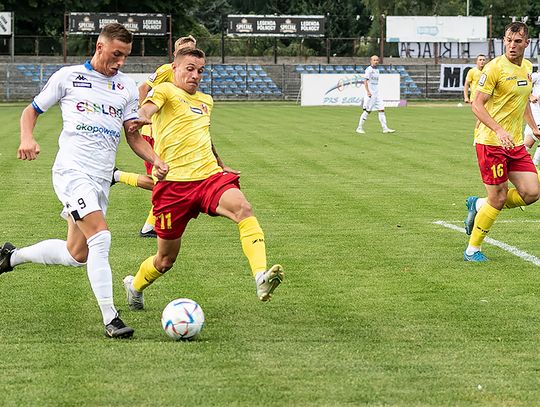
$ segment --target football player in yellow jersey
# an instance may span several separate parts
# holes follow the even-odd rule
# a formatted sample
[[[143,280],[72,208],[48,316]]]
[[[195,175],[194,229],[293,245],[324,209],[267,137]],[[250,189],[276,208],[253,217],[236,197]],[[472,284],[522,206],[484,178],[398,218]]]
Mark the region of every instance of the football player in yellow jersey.
[[[147,173],[146,175],[122,171],[116,168],[113,175],[113,184],[118,182],[148,190],[153,190],[154,181],[151,176],[152,168],[145,163]],[[173,76],[172,63],[168,63],[162,65],[139,86],[139,102],[144,101],[148,93],[151,89],[159,84],[173,81]],[[157,237],[156,233],[154,229],[155,221],[152,208],[150,208],[146,221],[138,234],[142,237]],[[174,45],[174,56],[180,49],[189,48],[196,48],[196,39],[190,35],[177,39]],[[153,146],[152,129],[150,125],[141,127],[141,134],[145,140]],[[239,172],[227,166],[221,160],[219,165],[222,165],[225,171],[239,174]]]
[[[201,213],[229,218],[238,225],[241,244],[255,278],[257,296],[262,301],[269,301],[273,292],[283,279],[283,268],[277,264],[267,269],[267,262],[264,235],[250,204],[239,187],[239,175],[224,171],[220,165],[213,149],[209,129],[213,103],[212,97],[197,91],[205,68],[205,53],[198,49],[183,49],[178,51],[173,63],[174,83],[163,83],[153,88],[139,110],[139,120],[131,121],[136,128],[151,122],[154,132],[155,150],[169,166],[169,171],[165,179],[157,181],[153,189],[152,198],[156,220],[157,244],[157,254],[144,260],[135,276],[126,276],[124,282],[130,308],[134,310],[144,308],[143,290],[172,267],[180,250],[181,238],[189,221]]]
[[[476,67],[471,68],[466,75],[466,79],[464,85],[464,103],[471,103],[472,100],[474,100],[475,92],[478,82],[482,74],[482,71],[487,61],[486,56],[482,54],[478,54],[476,61]],[[470,98],[469,95],[469,89],[470,91]]]
[[[485,66],[476,91],[476,96],[472,103],[472,110],[478,119],[475,131],[475,145],[482,179],[487,191],[487,198],[468,197],[466,201],[468,213],[465,223],[465,231],[471,235],[468,246],[464,253],[464,261],[488,261],[487,257],[481,252],[482,242],[502,209],[519,207],[532,204],[540,198],[540,185],[535,166],[523,143],[522,132],[524,119],[539,137],[540,132],[535,124],[528,101],[532,86],[532,64],[524,58],[524,52],[529,43],[527,26],[521,22],[513,22],[506,27],[504,36],[505,54],[494,59]],[[509,189],[508,180],[516,187]]]
[[[123,171],[116,168],[114,169],[112,184],[118,182],[148,190],[152,190],[154,182],[151,176],[152,168],[148,166],[145,161],[146,175]],[[172,82],[173,78],[172,63],[168,63],[162,65],[139,86],[139,102],[144,101],[149,91],[159,83]],[[152,212],[152,208],[150,208],[146,221],[139,233],[141,237],[157,237],[154,228],[155,220]],[[196,44],[196,39],[190,35],[189,36],[180,38],[175,41],[173,56],[179,49],[186,48],[195,48]],[[147,125],[142,128],[140,132],[144,139],[152,146],[154,145],[151,126]]]

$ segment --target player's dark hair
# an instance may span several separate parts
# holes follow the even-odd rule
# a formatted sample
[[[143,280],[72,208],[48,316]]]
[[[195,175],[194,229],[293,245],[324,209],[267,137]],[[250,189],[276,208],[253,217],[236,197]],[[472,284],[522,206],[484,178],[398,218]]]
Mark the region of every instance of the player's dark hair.
[[[102,29],[100,33],[100,37],[103,37],[109,40],[117,40],[127,44],[133,43],[133,37],[132,33],[125,28],[122,24],[118,23],[112,23],[105,25]]]
[[[484,54],[478,54],[477,56],[477,60],[479,57],[482,57],[486,58],[486,55]]]
[[[523,33],[527,39],[528,37],[528,28],[526,24],[522,22],[516,21],[507,25],[504,32],[505,34],[509,31],[513,33],[518,33],[523,32]]]
[[[177,51],[175,58],[176,59],[180,58],[178,57],[189,56],[193,56],[197,58],[206,59],[205,53],[201,49],[195,48],[182,48]]]

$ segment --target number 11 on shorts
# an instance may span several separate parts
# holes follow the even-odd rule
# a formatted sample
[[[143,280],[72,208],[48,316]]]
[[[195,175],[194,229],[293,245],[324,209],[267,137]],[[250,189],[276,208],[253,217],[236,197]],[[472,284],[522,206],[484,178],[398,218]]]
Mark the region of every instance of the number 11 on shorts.
[[[156,221],[162,222],[161,223],[161,229],[172,229],[171,214],[172,213],[161,213],[156,217]]]

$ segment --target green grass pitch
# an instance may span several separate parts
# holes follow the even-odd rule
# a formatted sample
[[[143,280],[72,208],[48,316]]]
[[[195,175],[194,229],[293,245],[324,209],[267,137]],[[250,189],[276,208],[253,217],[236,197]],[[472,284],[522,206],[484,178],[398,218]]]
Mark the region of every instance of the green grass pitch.
[[[137,237],[149,209],[150,192],[116,184],[111,191],[108,219],[113,238],[111,253],[115,300],[125,320],[137,330],[132,340],[107,340],[102,334],[101,318],[84,269],[26,264],[0,277],[0,406],[15,406],[470,406],[532,406],[540,404],[540,267],[490,244],[483,248],[491,262],[471,265],[461,259],[467,240],[464,233],[432,223],[441,220],[460,227],[465,214],[465,196],[484,193],[472,145],[473,116],[469,108],[446,104],[419,105],[387,110],[388,124],[397,130],[393,135],[382,135],[376,114],[369,115],[365,136],[354,133],[360,112],[357,108],[303,108],[291,103],[216,103],[211,130],[216,147],[227,164],[242,171],[241,184],[265,232],[269,263],[283,263],[287,277],[269,304],[259,303],[234,223],[203,215],[189,224],[175,268],[146,291],[147,310],[137,313],[128,311],[121,283],[123,276],[135,273],[140,262],[155,252],[155,241]],[[56,107],[39,119],[35,135],[43,150],[36,162],[23,162],[15,159],[19,140],[18,120],[24,105],[0,106],[1,136],[0,239],[22,247],[46,238],[65,238],[65,224],[49,178],[62,122]],[[503,211],[489,236],[535,256],[540,256],[539,203],[524,210]],[[160,328],[162,307],[176,297],[194,298],[205,311],[207,324],[198,340],[184,343],[171,341]],[[116,164],[127,171],[143,172],[143,165],[122,140]]]

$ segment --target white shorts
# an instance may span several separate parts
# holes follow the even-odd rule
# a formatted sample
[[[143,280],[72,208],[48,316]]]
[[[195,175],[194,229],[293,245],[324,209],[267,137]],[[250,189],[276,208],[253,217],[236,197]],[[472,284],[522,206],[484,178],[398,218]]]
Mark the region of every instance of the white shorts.
[[[540,113],[536,107],[533,108],[531,103],[531,108],[533,115],[533,117],[537,125],[537,127],[540,131]],[[524,135],[530,135],[532,138],[533,134],[532,130],[528,124],[526,124],[524,131]]]
[[[108,206],[108,198],[110,186],[110,181],[95,177],[89,175],[75,170],[67,170],[61,172],[53,171],[53,186],[57,196],[64,206],[61,216],[67,219],[68,214],[72,217],[74,221],[80,220],[90,213],[101,210],[105,216]]]
[[[384,110],[384,106],[382,98],[378,95],[373,95],[369,98],[366,93],[366,95],[364,95],[363,105],[363,109],[369,112],[377,110],[377,111]]]

